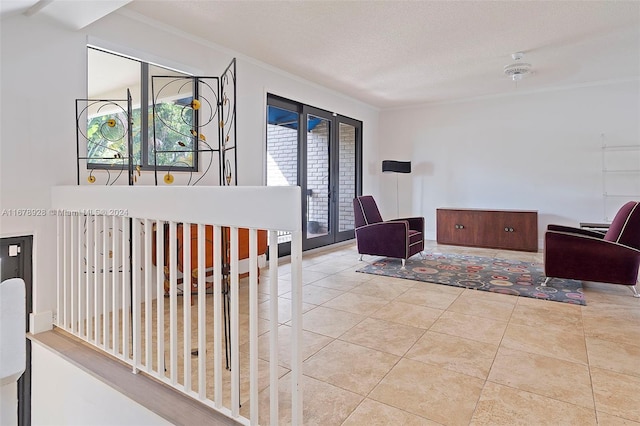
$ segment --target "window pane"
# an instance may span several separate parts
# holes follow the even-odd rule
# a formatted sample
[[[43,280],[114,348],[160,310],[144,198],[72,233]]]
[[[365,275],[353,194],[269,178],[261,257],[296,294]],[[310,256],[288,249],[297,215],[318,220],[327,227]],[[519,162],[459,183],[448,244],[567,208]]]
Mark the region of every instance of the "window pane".
[[[268,106],[267,141],[267,186],[294,186],[298,184],[297,172],[298,144],[298,127],[299,113],[272,106]]]
[[[267,186],[294,186],[298,184],[297,170],[298,168],[298,133],[299,113],[272,106],[267,106],[267,173],[266,180]],[[278,243],[291,241],[291,235],[287,232],[279,232],[278,237]]]
[[[140,62],[102,51],[88,48],[88,98],[95,100],[126,100],[128,88],[132,97],[133,114],[134,164],[140,164],[140,84],[141,66]],[[90,103],[87,118],[87,155],[91,164],[110,164],[115,166],[122,165],[127,156],[126,117],[127,106],[126,102],[111,103]]]
[[[144,167],[155,164],[155,147],[165,152],[158,155],[158,165],[179,168],[194,167],[195,158],[193,146],[196,139],[191,132],[194,124],[195,114],[192,105],[194,93],[193,86],[193,78],[185,74],[115,54],[88,47],[88,98],[106,100],[120,99],[126,100],[128,88],[132,98],[132,135],[134,164]],[[115,133],[121,130],[120,123],[126,128],[126,102],[120,102],[116,105],[96,103],[94,108],[88,107],[87,150],[90,164],[121,165],[126,164],[127,152],[127,136],[116,139]],[[157,86],[155,95],[152,83],[154,76],[175,76]],[[157,116],[154,140],[153,100],[157,96],[158,103],[156,107]],[[112,127],[114,119],[118,125]]]
[[[307,121],[307,162],[306,166],[307,174],[307,238],[313,238],[325,235],[331,232],[329,216],[330,208],[329,190],[330,186],[329,171],[329,153],[331,124],[329,120],[308,114]]]
[[[158,166],[185,167],[193,167],[194,158],[193,151],[196,138],[191,132],[194,128],[195,112],[193,108],[194,90],[194,79],[184,74],[153,65],[149,65],[149,105],[148,164],[153,165],[157,158]],[[155,131],[154,136],[153,117],[153,107],[154,101],[156,110]]]
[[[339,203],[338,207],[339,227],[340,232],[353,229],[355,228],[354,221],[353,200],[356,196],[356,127],[341,122],[339,125],[339,184]]]

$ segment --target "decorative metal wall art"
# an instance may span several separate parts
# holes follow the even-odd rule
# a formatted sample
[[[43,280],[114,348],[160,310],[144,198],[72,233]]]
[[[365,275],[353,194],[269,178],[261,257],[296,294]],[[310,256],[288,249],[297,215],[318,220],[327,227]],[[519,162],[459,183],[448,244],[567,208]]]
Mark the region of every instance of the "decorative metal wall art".
[[[76,122],[77,184],[81,185],[81,176],[86,171],[86,183],[95,184],[114,185],[123,175],[128,177],[128,184],[132,185],[136,179],[132,156],[133,150],[131,111],[132,105],[130,93],[127,89],[127,98],[106,100],[98,99],[76,99]]]
[[[234,58],[220,78],[220,91],[221,95],[220,110],[220,149],[222,169],[222,177],[223,185],[237,185],[237,164],[236,141],[236,60]]]
[[[152,145],[154,162],[155,182],[157,186],[159,172],[164,174],[162,181],[167,185],[175,182],[174,173],[178,170],[189,173],[186,185],[196,185],[204,179],[212,168],[217,166],[219,172],[218,185],[237,185],[236,129],[235,118],[236,113],[235,58],[220,77],[190,76],[175,75],[171,76],[152,76],[151,80],[153,107],[153,138]],[[198,169],[198,161],[202,169],[197,179],[193,180],[194,174]],[[217,135],[217,141],[211,137]]]

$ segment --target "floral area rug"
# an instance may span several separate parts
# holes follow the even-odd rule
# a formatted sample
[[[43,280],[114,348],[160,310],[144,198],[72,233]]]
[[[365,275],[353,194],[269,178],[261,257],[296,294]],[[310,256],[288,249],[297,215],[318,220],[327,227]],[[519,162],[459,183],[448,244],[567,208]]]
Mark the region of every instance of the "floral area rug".
[[[406,261],[406,269],[401,269],[401,259],[382,258],[358,270],[359,272],[425,282],[434,283],[511,295],[582,305],[586,305],[581,281],[554,278],[545,288],[541,285],[545,279],[543,264],[537,263],[455,254],[427,253],[424,259],[417,255]]]

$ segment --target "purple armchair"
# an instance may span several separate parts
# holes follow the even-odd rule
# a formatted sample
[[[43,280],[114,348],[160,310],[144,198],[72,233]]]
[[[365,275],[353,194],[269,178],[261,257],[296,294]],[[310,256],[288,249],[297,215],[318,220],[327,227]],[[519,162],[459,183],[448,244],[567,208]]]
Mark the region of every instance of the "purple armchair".
[[[628,202],[622,206],[617,213],[606,234],[582,229],[550,224],[545,235],[544,260],[546,280],[543,285],[547,285],[553,278],[561,278],[600,282],[630,286],[635,298],[640,296],[636,288],[640,264],[640,202]]]
[[[424,217],[405,218],[388,221],[383,221],[374,198],[370,196],[360,196],[355,198],[353,202],[355,221],[355,231],[358,251],[361,260],[364,254],[402,259],[402,265],[404,269],[406,259],[424,250]]]

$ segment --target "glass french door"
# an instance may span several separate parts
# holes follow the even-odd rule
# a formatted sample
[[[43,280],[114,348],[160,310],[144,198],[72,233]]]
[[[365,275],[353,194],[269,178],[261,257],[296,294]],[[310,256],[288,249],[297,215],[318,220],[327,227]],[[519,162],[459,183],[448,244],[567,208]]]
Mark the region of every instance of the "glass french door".
[[[354,238],[353,198],[361,192],[361,122],[316,108],[269,96],[267,107],[267,185],[300,185],[302,194],[302,208],[303,250],[319,247]],[[279,238],[281,253],[287,253],[286,236]]]

